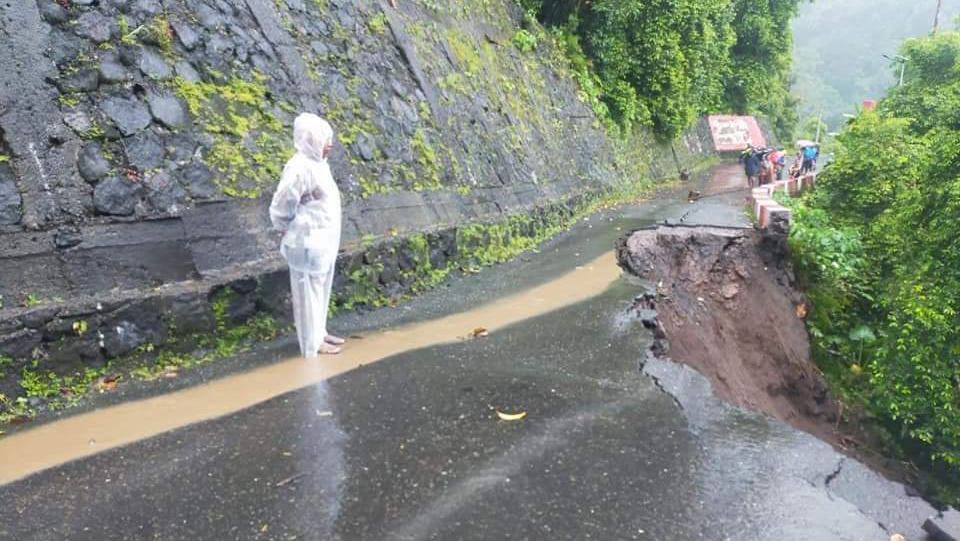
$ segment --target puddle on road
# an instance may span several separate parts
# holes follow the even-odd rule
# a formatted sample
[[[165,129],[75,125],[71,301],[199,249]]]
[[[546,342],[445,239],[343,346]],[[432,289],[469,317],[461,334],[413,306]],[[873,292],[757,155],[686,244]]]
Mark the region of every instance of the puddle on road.
[[[612,251],[550,282],[470,310],[446,317],[377,332],[351,342],[343,354],[308,362],[296,358],[173,393],[110,407],[50,423],[0,440],[0,486],[40,471],[191,424],[237,412],[280,395],[306,387],[364,365],[373,363],[398,354],[463,339],[475,328],[482,327],[492,331],[587,300],[605,291],[621,274]]]

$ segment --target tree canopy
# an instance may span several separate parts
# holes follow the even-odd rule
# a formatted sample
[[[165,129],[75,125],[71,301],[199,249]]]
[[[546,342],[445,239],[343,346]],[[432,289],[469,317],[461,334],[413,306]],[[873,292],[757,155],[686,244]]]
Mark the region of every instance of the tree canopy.
[[[617,123],[628,129],[635,125],[651,126],[662,135],[672,137],[690,125],[698,115],[721,112],[760,113],[771,118],[783,136],[787,136],[796,120],[795,107],[788,90],[792,43],[790,21],[800,0],[592,0],[523,0],[523,4],[549,25],[560,25],[578,36],[599,77],[603,99]]]

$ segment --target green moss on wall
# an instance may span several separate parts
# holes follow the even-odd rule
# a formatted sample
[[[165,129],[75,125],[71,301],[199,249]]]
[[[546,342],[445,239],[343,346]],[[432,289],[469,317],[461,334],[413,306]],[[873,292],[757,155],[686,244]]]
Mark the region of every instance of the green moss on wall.
[[[405,282],[412,284],[400,297],[390,297],[379,284],[384,265],[379,261],[354,269],[349,276],[349,286],[334,302],[335,309],[351,310],[360,307],[376,308],[402,302],[412,294],[418,294],[435,287],[453,272],[475,273],[486,267],[506,262],[521,254],[535,249],[545,241],[564,231],[581,219],[599,210],[635,201],[651,191],[654,183],[647,179],[639,179],[606,193],[585,194],[570,206],[557,204],[538,212],[517,214],[496,222],[467,224],[456,227],[456,243],[457,255],[442,268],[434,268],[431,262],[429,245],[424,235],[417,234],[402,240],[386,239],[382,242],[398,243],[408,254],[413,254],[414,268],[400,273]],[[376,242],[369,240],[365,249],[370,253],[377,253]]]
[[[110,360],[101,368],[85,367],[61,376],[37,359],[21,370],[19,380],[21,395],[13,399],[0,393],[0,425],[29,419],[37,414],[38,410],[57,411],[75,406],[91,393],[112,391],[123,380],[148,380],[177,377],[181,371],[235,356],[249,350],[255,344],[273,339],[284,332],[270,315],[262,312],[255,314],[241,324],[230,323],[229,315],[232,302],[243,302],[230,288],[222,288],[211,297],[210,306],[215,322],[214,331],[204,334],[185,334],[177,331],[175,322],[168,322],[167,339],[161,344],[144,344],[134,352],[124,357]],[[11,359],[0,356],[0,373],[13,364]],[[86,326],[74,324],[74,331],[78,331]]]
[[[212,74],[225,82],[191,82],[179,77],[173,83],[175,92],[186,104],[195,121],[212,138],[203,160],[215,172],[218,184],[226,196],[242,198],[255,198],[260,196],[264,188],[273,185],[279,177],[285,163],[293,154],[285,128],[276,115],[274,107],[281,108],[269,96],[264,75],[254,71],[250,81],[236,76],[228,79]]]
[[[416,160],[424,174],[415,180],[413,187],[414,191],[436,190],[443,189],[443,185],[441,181],[441,173],[442,163],[437,154],[437,152],[428,140],[424,130],[418,129],[415,133],[411,141],[411,146],[416,156]]]

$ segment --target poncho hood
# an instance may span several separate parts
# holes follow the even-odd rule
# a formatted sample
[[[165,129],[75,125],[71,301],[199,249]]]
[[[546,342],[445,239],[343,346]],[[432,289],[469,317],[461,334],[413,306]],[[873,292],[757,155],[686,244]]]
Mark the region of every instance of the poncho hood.
[[[329,123],[317,115],[309,113],[303,113],[296,118],[294,124],[294,146],[297,152],[315,161],[325,162],[324,149],[333,139],[333,131]]]

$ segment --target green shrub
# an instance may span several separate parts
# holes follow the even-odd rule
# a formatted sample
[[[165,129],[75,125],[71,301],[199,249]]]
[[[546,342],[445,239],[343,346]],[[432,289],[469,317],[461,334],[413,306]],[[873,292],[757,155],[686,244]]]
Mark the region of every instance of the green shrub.
[[[512,39],[513,45],[520,51],[526,53],[534,51],[539,44],[539,38],[536,34],[524,29],[519,29],[514,35]]]
[[[892,91],[876,113],[866,112],[850,123],[837,140],[836,160],[820,177],[815,195],[796,206],[795,224],[791,241],[797,266],[808,283],[813,306],[810,329],[821,366],[827,371],[841,362],[862,364],[863,378],[833,377],[839,393],[855,398],[896,436],[897,445],[912,458],[932,468],[946,468],[955,479],[960,476],[960,249],[955,228],[960,221],[960,56],[960,35],[949,32],[906,42],[901,52],[915,68],[907,84]],[[960,501],[954,485],[953,502]]]

